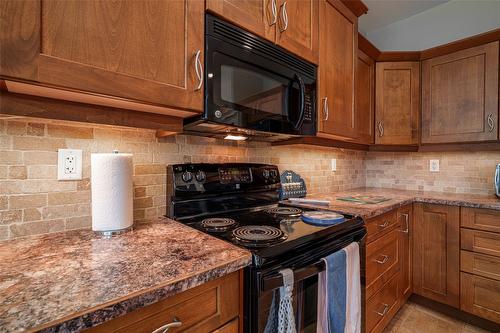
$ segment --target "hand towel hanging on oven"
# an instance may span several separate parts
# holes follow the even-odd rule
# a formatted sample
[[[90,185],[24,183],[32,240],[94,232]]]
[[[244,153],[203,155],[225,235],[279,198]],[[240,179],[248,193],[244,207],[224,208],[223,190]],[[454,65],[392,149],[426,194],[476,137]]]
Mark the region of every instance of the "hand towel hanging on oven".
[[[276,298],[274,293],[269,314],[264,333],[296,333],[296,326],[292,302],[294,279],[293,271],[290,269],[284,269],[279,271],[283,277],[283,286],[279,288],[279,305],[276,304]]]
[[[318,281],[318,306],[317,333],[361,333],[361,297],[360,274],[360,267],[359,244],[354,242],[341,250],[321,259],[325,262],[325,270],[319,274]]]

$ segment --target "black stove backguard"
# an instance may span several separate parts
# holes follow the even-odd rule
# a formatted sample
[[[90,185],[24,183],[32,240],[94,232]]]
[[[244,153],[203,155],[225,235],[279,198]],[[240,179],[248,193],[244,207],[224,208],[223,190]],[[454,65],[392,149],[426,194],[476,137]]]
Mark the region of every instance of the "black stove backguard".
[[[201,164],[180,164],[168,166],[167,171],[167,216],[174,219],[193,217],[246,209],[268,205],[277,204],[279,200],[280,178],[278,168],[272,165],[247,163],[213,164],[199,163]]]

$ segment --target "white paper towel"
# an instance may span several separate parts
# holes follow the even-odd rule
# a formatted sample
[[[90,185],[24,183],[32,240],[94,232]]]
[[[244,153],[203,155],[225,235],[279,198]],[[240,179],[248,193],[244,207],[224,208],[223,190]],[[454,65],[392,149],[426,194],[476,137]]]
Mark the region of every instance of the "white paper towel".
[[[133,171],[132,154],[114,153],[98,153],[96,154],[91,154],[91,181],[92,203],[92,230],[97,231],[114,231],[124,229],[133,225]]]

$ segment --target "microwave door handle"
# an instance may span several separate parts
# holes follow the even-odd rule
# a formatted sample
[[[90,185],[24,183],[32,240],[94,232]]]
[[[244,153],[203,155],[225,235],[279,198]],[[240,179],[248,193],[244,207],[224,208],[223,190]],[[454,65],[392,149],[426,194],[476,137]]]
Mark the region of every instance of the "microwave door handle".
[[[299,117],[294,127],[297,130],[301,127],[304,119],[305,113],[305,85],[300,75],[296,74],[295,75],[296,80],[299,84],[300,90],[300,112]]]

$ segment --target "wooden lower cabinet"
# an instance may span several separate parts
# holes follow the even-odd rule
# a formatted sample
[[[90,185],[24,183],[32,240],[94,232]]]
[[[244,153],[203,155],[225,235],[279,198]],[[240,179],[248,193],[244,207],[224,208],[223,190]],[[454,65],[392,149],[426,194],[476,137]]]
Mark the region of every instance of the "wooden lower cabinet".
[[[90,329],[86,332],[112,332],[149,333],[165,325],[179,321],[181,325],[171,328],[167,331],[173,333],[184,332],[188,333],[201,332],[234,333],[239,331],[240,287],[240,272],[235,272],[226,276],[186,291],[140,309],[134,311]]]
[[[460,294],[459,289],[459,261],[460,255],[459,250],[460,246],[459,241],[459,207],[419,203],[414,204],[413,243],[412,242],[413,257],[413,292],[417,294],[442,303],[458,308]]]
[[[461,304],[460,308],[464,311],[474,314],[478,316],[495,322],[500,324],[500,281],[487,278],[462,272],[461,275]]]
[[[412,205],[407,205],[367,220],[367,240],[365,260],[366,264],[365,279],[365,333],[377,333],[382,332],[412,292],[411,277],[411,252],[410,243],[412,232]]]

